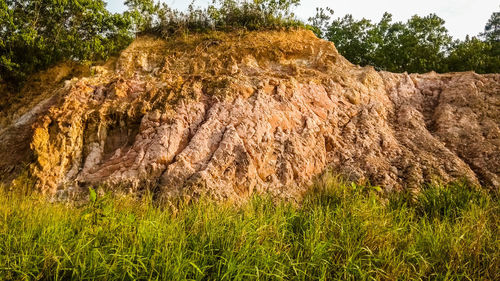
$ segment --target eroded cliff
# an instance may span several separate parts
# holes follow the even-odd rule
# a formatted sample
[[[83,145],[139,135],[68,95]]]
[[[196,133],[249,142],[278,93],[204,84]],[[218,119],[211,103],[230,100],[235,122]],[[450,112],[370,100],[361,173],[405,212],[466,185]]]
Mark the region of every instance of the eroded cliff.
[[[89,74],[66,80],[67,71],[50,81],[50,86],[42,87],[31,86],[32,98],[2,107],[0,127],[0,177],[6,182],[13,180],[19,171],[26,170],[40,191],[62,196],[84,190],[89,186],[104,184],[112,188],[131,191],[152,188],[161,196],[196,196],[207,193],[216,198],[238,200],[256,192],[267,192],[282,198],[299,198],[313,178],[329,168],[356,181],[369,181],[386,189],[416,188],[432,180],[449,181],[462,178],[492,188],[500,187],[500,74],[482,75],[467,73],[410,75],[378,72],[371,68],[352,65],[339,54],[332,43],[318,39],[309,31],[219,33],[188,36],[163,40],[147,37],[139,38],[115,60],[94,68]]]

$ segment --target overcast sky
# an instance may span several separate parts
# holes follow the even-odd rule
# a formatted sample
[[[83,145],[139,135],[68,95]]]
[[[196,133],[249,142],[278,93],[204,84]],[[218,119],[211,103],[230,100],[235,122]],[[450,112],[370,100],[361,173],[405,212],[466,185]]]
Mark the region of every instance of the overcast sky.
[[[493,12],[500,10],[500,0],[422,0],[416,1],[398,0],[302,0],[300,7],[296,8],[295,12],[298,17],[305,20],[309,17],[315,15],[315,7],[329,7],[333,8],[335,12],[334,17],[344,16],[346,14],[351,14],[358,19],[364,17],[375,21],[379,21],[385,11],[392,13],[395,20],[406,20],[416,14],[423,16],[431,13],[435,13],[446,21],[446,26],[453,37],[460,39],[464,39],[467,34],[474,36],[483,31],[485,24]],[[161,0],[170,6],[183,11],[191,2],[191,0]],[[104,0],[108,2],[108,9],[114,12],[120,12],[124,10],[123,0]],[[195,3],[200,6],[204,7],[212,0],[197,0]]]

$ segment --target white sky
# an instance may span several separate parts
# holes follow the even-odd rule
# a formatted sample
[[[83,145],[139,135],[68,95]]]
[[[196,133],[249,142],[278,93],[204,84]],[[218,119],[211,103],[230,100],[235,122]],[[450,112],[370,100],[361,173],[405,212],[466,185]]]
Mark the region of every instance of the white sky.
[[[390,12],[393,16],[394,20],[400,20],[405,21],[415,14],[422,16],[435,13],[446,21],[446,26],[452,36],[458,39],[464,39],[467,34],[474,36],[482,32],[487,21],[493,12],[500,10],[500,0],[418,0],[420,1],[397,0],[302,0],[300,7],[296,8],[295,13],[300,19],[307,20],[308,17],[314,16],[316,7],[328,7],[333,8],[335,12],[334,17],[341,17],[347,14],[352,14],[357,19],[364,17],[372,20],[378,22],[385,11]],[[185,10],[192,0],[161,0],[176,9]],[[108,2],[108,9],[114,12],[120,12],[124,10],[123,0],[104,0]],[[204,8],[212,0],[196,0],[195,4]]]

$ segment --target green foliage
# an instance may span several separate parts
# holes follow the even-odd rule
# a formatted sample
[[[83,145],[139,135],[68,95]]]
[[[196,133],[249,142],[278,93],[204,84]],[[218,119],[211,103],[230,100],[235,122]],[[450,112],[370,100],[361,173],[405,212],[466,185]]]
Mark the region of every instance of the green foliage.
[[[399,58],[400,71],[416,72],[441,71],[441,63],[445,56],[443,52],[451,41],[451,37],[448,35],[447,30],[444,26],[445,21],[434,14],[425,17],[413,16],[402,29],[401,33],[395,36],[397,45],[398,43],[399,50],[406,50]],[[389,52],[389,50],[384,51]]]
[[[11,82],[21,80],[27,75],[64,60],[72,60],[77,61],[106,59],[110,55],[119,51],[132,40],[130,31],[131,19],[119,14],[113,14],[106,10],[106,3],[101,0],[62,0],[58,1],[48,0],[0,0],[0,52],[0,79]]]
[[[457,183],[447,186],[433,186],[423,189],[421,193],[420,193],[414,206],[418,215],[425,216],[431,219],[444,219],[455,220],[461,217],[464,213],[468,211],[470,206],[474,205],[475,206],[483,207],[489,202],[485,201],[486,197],[481,190],[471,187],[464,183]]]
[[[326,31],[325,37],[336,44],[337,48],[341,54],[353,63],[363,65],[371,64],[371,58],[373,54],[371,54],[374,50],[374,42],[371,42],[372,25],[369,20],[363,19],[359,21],[355,21],[351,15],[347,15],[341,19],[334,20],[331,25]]]
[[[97,199],[97,194],[95,190],[96,189],[90,188],[89,189],[89,200],[91,203],[95,203]]]
[[[500,12],[494,12],[488,21],[485,27],[485,32],[478,37],[468,37],[463,41],[457,40],[451,45],[447,59],[447,70],[452,71],[470,71],[472,70],[478,73],[500,73]],[[485,40],[480,40],[481,37]]]
[[[475,71],[478,73],[500,73],[500,42],[482,41],[475,37],[471,38],[467,37],[464,41],[455,41],[447,58],[447,70],[452,71]]]
[[[134,21],[134,25],[133,29],[137,32],[145,30],[149,30],[152,29],[154,23],[154,19],[160,7],[159,3],[155,3],[154,0],[126,0],[125,5],[129,8],[126,14],[130,16]]]
[[[481,35],[486,38],[487,41],[494,42],[500,42],[500,12],[494,12],[488,21],[485,27],[485,32]]]
[[[476,38],[453,42],[444,25],[444,20],[433,14],[424,17],[414,16],[405,23],[401,22],[393,22],[391,14],[385,13],[379,23],[374,23],[366,19],[356,20],[350,15],[332,20],[333,10],[317,9],[317,15],[309,20],[316,34],[335,43],[337,48],[341,54],[354,64],[367,65],[372,65],[379,69],[394,72],[403,72],[422,73],[432,71],[440,72],[473,70],[479,73],[499,73],[500,43],[498,39],[500,13],[494,13],[485,28],[485,32],[482,36],[487,40],[483,41]]]
[[[164,3],[153,0],[128,0],[124,3],[130,8],[122,14],[113,14],[106,10],[106,3],[102,0],[0,0],[0,81],[13,83],[22,82],[28,75],[65,60],[82,61],[104,60],[110,56],[117,53],[131,42],[135,33],[146,33],[164,36],[189,32],[205,32],[211,30],[229,31],[237,29],[262,30],[296,27],[308,28],[320,36],[335,42],[340,52],[353,63],[364,65],[373,65],[379,69],[397,72],[459,71],[472,70],[481,73],[498,72],[500,56],[499,27],[499,12],[493,13],[481,37],[484,41],[476,38],[452,42],[441,18],[432,14],[425,17],[414,16],[405,23],[392,21],[392,16],[386,13],[378,24],[365,19],[356,20],[350,15],[332,21],[333,9],[317,9],[317,16],[310,19],[310,26],[296,19],[292,9],[300,4],[300,0],[257,0],[249,1],[227,0],[214,0],[206,9],[196,8],[192,3],[186,12],[174,10]]]
[[[324,37],[324,34],[329,25],[329,21],[331,20],[331,16],[334,14],[334,10],[328,7],[324,8],[316,8],[316,14],[314,17],[310,17],[308,20],[310,24],[308,25],[311,30],[320,38]]]
[[[380,22],[375,24],[366,19],[356,20],[350,15],[336,19],[320,27],[325,38],[335,43],[340,53],[353,63],[363,65],[373,65],[380,69],[396,72],[427,72],[433,70],[441,70],[441,63],[445,57],[444,52],[451,40],[444,25],[444,20],[433,14],[425,17],[414,16],[405,23],[399,22],[392,22],[392,14],[385,13]],[[319,18],[324,18],[324,14],[319,13],[316,17],[311,19],[312,24]]]
[[[213,5],[208,7],[210,21],[212,19],[214,28],[224,30],[236,28],[245,28],[251,30],[273,28],[277,28],[298,23],[294,18],[291,8],[297,6],[301,0],[264,0],[244,1],[244,2],[233,0],[217,0],[213,2],[217,4],[221,7],[217,8]]]
[[[129,0],[125,2],[129,8],[129,12],[135,19],[137,33],[151,33],[166,36],[181,32],[200,32],[210,30],[229,31],[237,29],[257,30],[268,29],[272,29],[296,26],[304,26],[301,22],[295,19],[292,9],[300,3],[300,0],[260,0],[248,1],[226,0],[213,0],[213,3],[205,9],[197,8],[192,3],[186,12],[181,12],[173,9],[164,3],[162,4],[153,0]]]
[[[124,3],[130,8],[122,14],[113,14],[106,10],[106,3],[102,0],[0,0],[0,80],[14,83],[23,81],[28,75],[65,60],[86,61],[104,60],[120,51],[130,43],[135,33],[150,33],[165,36],[180,32],[201,32],[209,30],[220,30],[227,31],[241,28],[250,30],[279,28],[304,25],[295,19],[291,9],[299,4],[300,0],[256,0],[252,1],[216,0],[206,9],[195,8],[192,3],[187,12],[180,12],[154,0],[128,0]]]
[[[300,205],[282,202],[276,203],[264,196],[258,196],[238,207],[203,199],[189,205],[179,203],[178,208],[170,210],[153,205],[150,197],[141,200],[90,193],[90,201],[82,206],[60,203],[50,203],[34,196],[24,197],[10,193],[0,195],[0,280],[34,279],[39,280],[251,280],[259,279],[274,280],[495,280],[499,273],[500,255],[498,249],[500,202],[496,195],[473,189],[461,183],[444,186],[429,186],[416,196],[409,193],[393,193],[385,196],[378,188],[348,183],[327,174],[320,179]]]

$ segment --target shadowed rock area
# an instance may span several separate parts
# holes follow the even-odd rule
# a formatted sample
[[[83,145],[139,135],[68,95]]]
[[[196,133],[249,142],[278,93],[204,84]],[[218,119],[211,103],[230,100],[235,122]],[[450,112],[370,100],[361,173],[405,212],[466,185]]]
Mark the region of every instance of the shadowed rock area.
[[[7,184],[25,170],[38,189],[45,193],[67,196],[96,185],[104,184],[117,190],[138,191],[151,187],[160,197],[209,195],[221,200],[241,200],[256,192],[292,200],[300,197],[315,177],[329,168],[354,180],[380,185],[386,190],[416,188],[432,180],[447,181],[462,179],[491,188],[500,187],[500,74],[480,75],[470,72],[465,73],[412,75],[377,72],[372,68],[352,65],[339,54],[332,43],[317,38],[309,31],[215,33],[162,40],[150,37],[139,38],[116,59],[69,80],[62,79],[61,69],[51,70],[58,78],[44,78],[52,84],[42,87],[30,81],[22,92],[31,93],[30,97],[2,107],[0,115],[0,176]]]

